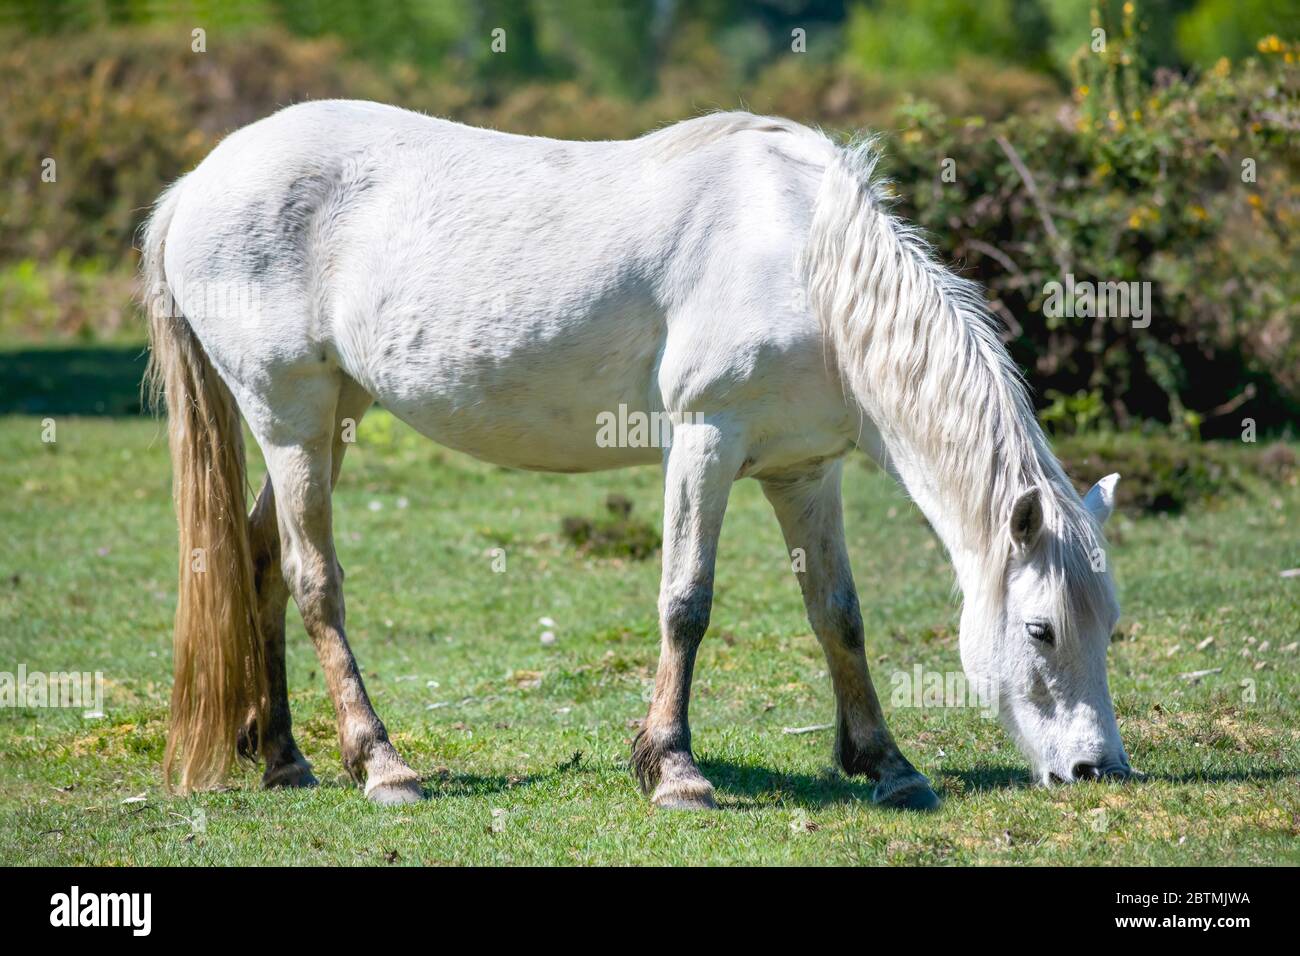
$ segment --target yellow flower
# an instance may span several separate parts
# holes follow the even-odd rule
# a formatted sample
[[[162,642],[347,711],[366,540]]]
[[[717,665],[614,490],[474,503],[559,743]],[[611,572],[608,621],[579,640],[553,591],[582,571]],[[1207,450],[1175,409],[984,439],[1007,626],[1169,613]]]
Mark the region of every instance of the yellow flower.
[[[1208,214],[1204,208],[1198,204],[1194,204],[1190,207],[1190,211],[1193,217],[1198,220],[1204,220],[1208,218]]]
[[[1247,196],[1247,201],[1254,209],[1262,209],[1262,201],[1258,194],[1253,193]]]
[[[917,130],[909,130],[904,132],[902,138],[905,143],[918,143],[923,137],[921,132]]]
[[[1127,16],[1132,16],[1134,12],[1134,4],[1131,2],[1126,2],[1123,6],[1123,13]]]
[[[1275,53],[1283,50],[1283,45],[1276,34],[1271,34],[1258,41],[1257,48],[1260,52],[1267,53]]]
[[[1132,229],[1138,229],[1143,227],[1146,223],[1159,221],[1160,216],[1159,211],[1147,206],[1143,205],[1134,210],[1130,215],[1128,219],[1128,226]]]
[[[1076,91],[1077,95],[1081,98],[1088,96],[1090,89],[1088,85],[1084,84],[1079,86]]]
[[[1216,63],[1212,70],[1213,75],[1219,78],[1225,78],[1230,74],[1231,64],[1227,57],[1220,57]]]

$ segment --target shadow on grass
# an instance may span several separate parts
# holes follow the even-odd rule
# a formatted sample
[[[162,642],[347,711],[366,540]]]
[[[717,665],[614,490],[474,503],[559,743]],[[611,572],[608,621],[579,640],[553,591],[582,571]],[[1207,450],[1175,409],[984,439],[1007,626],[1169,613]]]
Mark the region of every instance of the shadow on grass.
[[[953,778],[962,782],[961,793],[1029,789],[1035,786],[1035,781],[1026,768],[1008,765],[978,766],[968,770],[955,770],[944,771],[942,777]]]
[[[427,795],[432,797],[483,796],[530,787],[558,777],[560,773],[552,771],[548,773],[523,775],[481,774],[450,772],[438,772],[421,776],[421,782]]]
[[[106,346],[37,348],[18,350],[0,350],[0,414],[112,416],[134,416],[141,414],[140,385],[147,362],[147,352],[142,345]]]
[[[487,775],[457,772],[449,768],[443,768],[421,777],[421,783],[429,796],[462,796],[487,795],[534,786],[540,783],[552,782],[569,775],[599,773],[601,768],[588,762],[581,751],[577,751],[567,760],[555,765],[548,771],[523,775],[491,774]]]
[[[700,760],[700,770],[722,796],[740,797],[740,807],[745,809],[777,803],[812,808],[844,803],[861,802],[870,803],[873,785],[866,781],[853,780],[831,771],[815,775],[783,772],[720,760]]]

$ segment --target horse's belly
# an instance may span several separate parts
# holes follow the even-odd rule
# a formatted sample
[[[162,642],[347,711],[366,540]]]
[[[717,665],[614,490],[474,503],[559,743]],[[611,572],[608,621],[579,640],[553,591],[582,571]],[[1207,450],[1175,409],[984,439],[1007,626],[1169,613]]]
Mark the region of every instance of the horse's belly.
[[[519,402],[498,392],[465,392],[450,401],[435,397],[417,403],[379,400],[395,414],[425,436],[445,446],[495,464],[532,470],[568,473],[598,471],[660,462],[663,440],[649,437],[649,429],[639,429],[638,422],[658,418],[643,399],[631,406],[611,389],[606,392],[610,401],[592,403],[590,394],[580,401],[563,402],[563,396],[553,395],[547,401]],[[631,423],[619,431],[619,420]]]
[[[505,466],[557,472],[595,471],[660,461],[664,431],[638,427],[639,422],[659,419],[655,371],[662,344],[663,321],[649,308],[639,305],[576,317],[533,314],[498,320],[455,315],[448,309],[433,311],[427,320],[378,334],[368,361],[355,377],[369,388],[379,402],[424,435],[451,448]]]

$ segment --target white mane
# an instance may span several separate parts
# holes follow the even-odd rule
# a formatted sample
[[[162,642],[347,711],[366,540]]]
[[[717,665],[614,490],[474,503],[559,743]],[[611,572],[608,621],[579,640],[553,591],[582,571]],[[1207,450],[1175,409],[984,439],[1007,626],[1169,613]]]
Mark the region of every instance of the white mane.
[[[823,181],[805,260],[810,300],[835,351],[844,385],[881,432],[892,462],[933,522],[937,512],[956,530],[948,548],[965,549],[982,569],[982,584],[997,595],[1011,550],[1006,531],[1012,503],[1024,490],[1038,488],[1044,511],[1043,549],[1049,575],[1070,583],[1059,618],[1066,627],[1080,611],[1101,599],[1102,576],[1090,572],[1093,552],[1103,546],[1100,529],[1065,476],[1037,422],[1021,376],[1002,343],[978,286],[955,275],[939,262],[918,229],[892,215],[883,182],[873,176],[878,154],[872,140],[838,152]],[[839,271],[816,267],[819,262],[845,262]]]

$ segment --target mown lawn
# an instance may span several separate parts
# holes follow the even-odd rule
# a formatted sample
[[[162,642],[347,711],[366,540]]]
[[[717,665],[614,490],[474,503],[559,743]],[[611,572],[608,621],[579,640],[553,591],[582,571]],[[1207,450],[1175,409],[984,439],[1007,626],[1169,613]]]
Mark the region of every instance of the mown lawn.
[[[473,462],[426,442],[379,410],[364,420],[335,501],[339,551],[347,573],[348,631],[381,717],[431,792],[425,804],[390,811],[370,806],[347,781],[338,758],[332,711],[311,647],[291,607],[289,667],[296,733],[322,784],[311,792],[262,792],[246,767],[227,791],[173,799],[161,790],[159,772],[170,679],[169,627],[174,597],[174,533],[164,435],[155,421],[130,417],[79,417],[56,412],[57,442],[42,443],[42,414],[0,416],[0,671],[103,671],[107,689],[103,719],[83,719],[80,710],[0,708],[0,864],[595,864],[1300,863],[1299,580],[1278,573],[1300,565],[1300,488],[1272,486],[1179,518],[1114,519],[1114,557],[1126,612],[1110,665],[1124,740],[1143,783],[1038,789],[998,725],[972,709],[892,706],[890,674],[914,668],[957,671],[956,608],[945,558],[916,512],[887,478],[854,463],[845,486],[850,536],[874,675],[901,745],[946,798],[939,813],[918,817],[871,807],[868,786],[841,778],[830,766],[830,731],[783,732],[830,721],[833,697],[773,520],[756,483],[736,486],[722,541],[712,627],[700,655],[692,711],[697,758],[718,789],[721,811],[702,815],[655,811],[636,790],[626,769],[630,742],[645,708],[655,664],[657,562],[581,556],[559,533],[564,516],[599,517],[612,491],[634,501],[633,517],[656,523],[660,512],[656,469],[580,477],[521,474]],[[495,548],[505,549],[506,572],[492,571]]]

